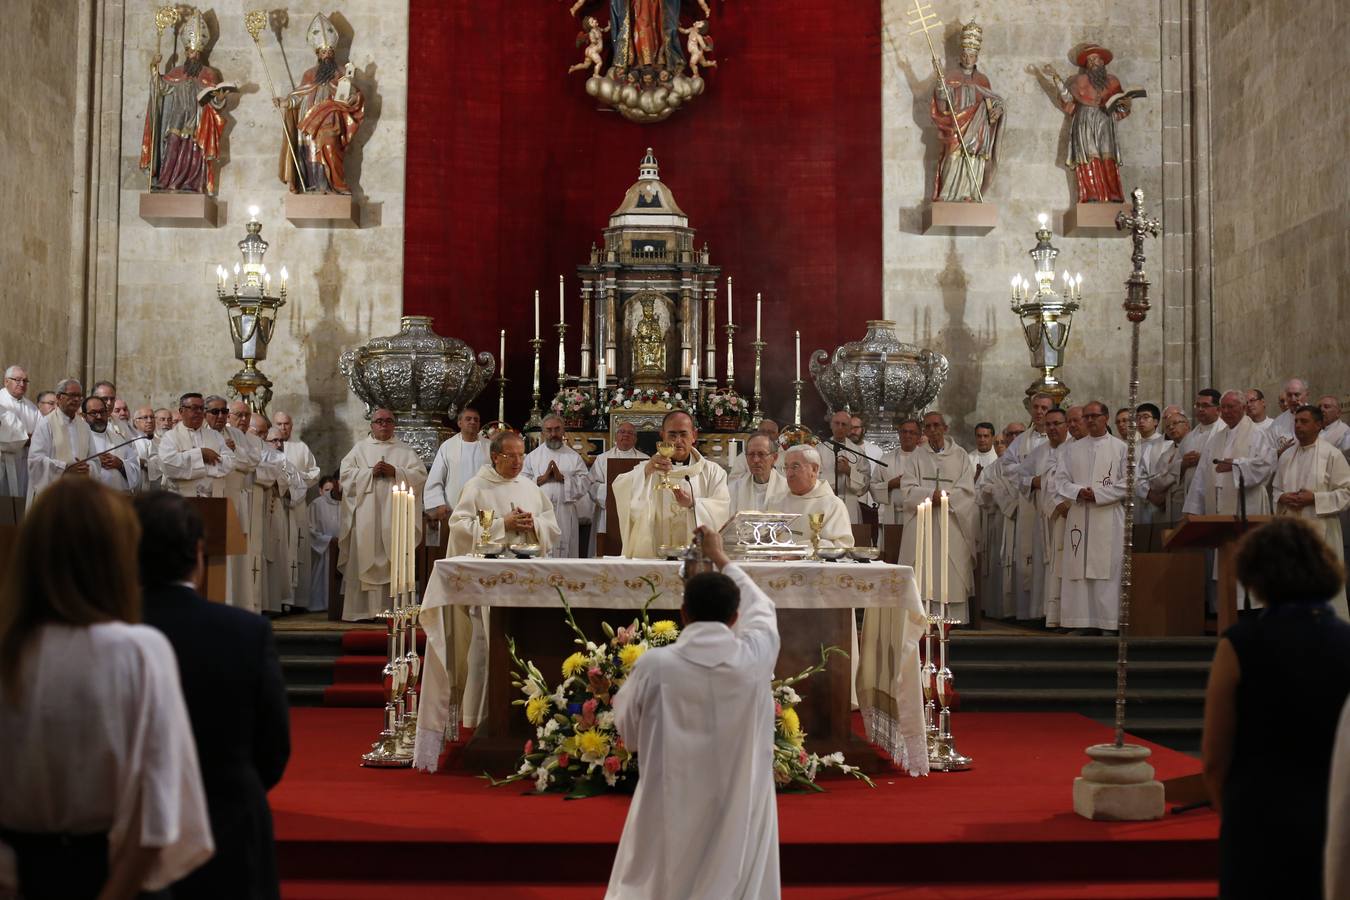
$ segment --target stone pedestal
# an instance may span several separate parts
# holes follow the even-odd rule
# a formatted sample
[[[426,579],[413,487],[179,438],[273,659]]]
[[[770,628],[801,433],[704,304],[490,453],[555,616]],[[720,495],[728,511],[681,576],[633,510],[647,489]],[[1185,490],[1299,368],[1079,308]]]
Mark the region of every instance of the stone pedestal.
[[[350,228],[359,227],[359,208],[350,195],[336,194],[287,194],[285,204],[285,217],[296,227],[315,227]]]
[[[215,198],[204,194],[190,193],[166,193],[144,192],[139,196],[139,214],[142,219],[157,227],[216,227],[218,208]]]
[[[983,235],[989,233],[998,224],[998,206],[992,203],[954,202],[933,202],[923,211],[923,234],[956,235]]]
[[[1088,747],[1085,752],[1093,760],[1083,767],[1081,775],[1073,782],[1073,804],[1075,813],[1088,819],[1112,821],[1141,821],[1161,818],[1165,811],[1165,790],[1163,784],[1154,778],[1154,768],[1145,761],[1152,752],[1143,746],[1127,744],[1119,748],[1112,744],[1100,744]]]
[[[1130,214],[1130,206],[1125,203],[1098,203],[1076,203],[1064,216],[1063,223],[1065,236],[1096,237],[1112,235],[1127,236],[1127,232],[1118,231],[1115,224],[1116,216],[1120,213]]]

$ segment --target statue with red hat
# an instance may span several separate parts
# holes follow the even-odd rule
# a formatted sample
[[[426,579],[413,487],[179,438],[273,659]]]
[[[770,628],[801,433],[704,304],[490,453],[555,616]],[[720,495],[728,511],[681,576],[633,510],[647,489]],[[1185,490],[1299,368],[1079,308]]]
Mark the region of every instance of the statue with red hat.
[[[1115,124],[1130,114],[1132,99],[1147,95],[1141,90],[1125,91],[1117,77],[1107,72],[1106,67],[1113,59],[1112,51],[1096,43],[1090,42],[1076,47],[1071,56],[1082,71],[1067,79],[1062,79],[1050,64],[1042,69],[1055,88],[1063,111],[1071,117],[1069,149],[1066,165],[1075,171],[1078,188],[1078,203],[1125,202],[1119,174],[1120,156]]]

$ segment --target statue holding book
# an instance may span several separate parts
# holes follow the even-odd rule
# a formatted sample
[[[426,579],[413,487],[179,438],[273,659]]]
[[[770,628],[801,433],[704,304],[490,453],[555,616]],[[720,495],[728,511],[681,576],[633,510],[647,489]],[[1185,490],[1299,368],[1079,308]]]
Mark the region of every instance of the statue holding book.
[[[1146,96],[1143,90],[1124,90],[1119,80],[1105,69],[1114,57],[1110,50],[1095,43],[1080,46],[1072,56],[1082,71],[1065,80],[1049,64],[1042,71],[1056,89],[1061,107],[1071,119],[1067,166],[1075,171],[1078,188],[1078,203],[1125,202],[1119,174],[1120,154],[1115,125],[1130,114],[1133,99]]]

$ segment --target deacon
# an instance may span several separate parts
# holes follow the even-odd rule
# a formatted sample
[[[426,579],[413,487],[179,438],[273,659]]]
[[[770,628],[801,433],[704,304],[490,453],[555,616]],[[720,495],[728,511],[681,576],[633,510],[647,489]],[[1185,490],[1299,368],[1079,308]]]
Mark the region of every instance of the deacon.
[[[702,525],[717,531],[728,521],[730,502],[725,470],[696,451],[697,429],[691,416],[683,411],[671,411],[663,420],[660,437],[674,447],[673,457],[654,456],[646,464],[614,479],[613,488],[625,557],[654,558],[661,546],[688,546],[695,527]],[[672,479],[673,487],[662,487],[664,477]]]
[[[774,419],[764,418],[757,427],[756,434],[766,435],[777,448],[780,435],[780,426]],[[742,453],[733,462],[729,470],[729,480],[744,476],[748,470],[748,464]],[[785,459],[783,453],[778,453],[776,467],[781,474]]]
[[[1303,517],[1319,531],[1324,541],[1343,562],[1344,552],[1340,513],[1350,508],[1350,465],[1341,451],[1319,436],[1323,434],[1323,411],[1318,406],[1304,405],[1295,410],[1294,423],[1297,445],[1293,450],[1280,456],[1273,486],[1277,514]],[[1342,619],[1350,618],[1344,584],[1333,600],[1334,608]]]
[[[1278,455],[1269,435],[1255,428],[1245,413],[1245,395],[1239,391],[1231,390],[1222,395],[1219,408],[1224,427],[1213,430],[1205,444],[1197,470],[1186,497],[1184,512],[1194,514],[1236,515],[1239,511],[1239,484],[1244,486],[1246,512],[1250,515],[1269,513],[1270,505],[1266,485],[1274,473]]]
[[[311,563],[310,593],[307,606],[309,611],[327,610],[330,591],[330,562],[334,557],[334,544],[340,531],[341,488],[336,476],[329,476],[321,479],[318,496],[308,507],[310,535]]]
[[[931,564],[935,573],[943,566],[947,567],[950,617],[961,623],[969,622],[968,598],[973,595],[973,564],[978,518],[975,505],[974,468],[967,451],[946,438],[948,428],[944,414],[931,410],[922,417],[926,442],[918,447],[910,459],[903,481],[905,524],[901,555],[902,564],[913,566],[917,557],[917,528],[911,526],[917,516],[919,503],[932,498],[934,515],[933,556],[925,564]],[[950,505],[949,546],[942,548],[938,527],[944,511],[941,502],[944,491]],[[935,599],[942,599],[935,594],[939,579],[934,577]]]
[[[615,430],[615,446],[594,457],[589,473],[593,493],[592,498],[596,506],[589,544],[588,555],[594,558],[597,554],[597,533],[607,533],[608,473],[608,459],[649,459],[648,454],[636,448],[637,432],[636,426],[630,422],[621,422]],[[744,466],[743,457],[738,457],[737,462]],[[732,471],[737,467],[733,464]]]
[[[1033,452],[1031,464],[1035,473],[1032,485],[1039,527],[1035,539],[1035,554],[1039,567],[1033,574],[1030,616],[1017,616],[1021,618],[1045,618],[1046,628],[1060,628],[1060,611],[1064,523],[1070,504],[1059,497],[1054,483],[1062,464],[1063,449],[1074,440],[1068,436],[1066,413],[1056,406],[1045,415],[1047,442]]]
[[[83,393],[81,384],[73,379],[67,379],[57,384],[57,408],[47,416],[40,420],[34,432],[28,455],[28,504],[30,508],[34,497],[58,478],[67,474],[90,474],[91,468],[99,462],[86,459],[93,453],[89,426],[79,414]]]
[[[747,468],[745,475],[729,478],[728,487],[730,498],[730,515],[733,519],[739,511],[783,511],[783,499],[789,490],[787,479],[777,469],[777,444],[765,435],[756,433],[747,441],[744,456]]]
[[[802,541],[809,540],[811,533],[807,517],[814,513],[824,513],[824,521],[820,534],[820,547],[852,547],[855,543],[847,509],[843,501],[834,494],[829,485],[819,480],[821,462],[818,448],[804,444],[798,444],[787,449],[784,476],[788,490],[777,506],[771,504],[766,507],[767,511],[800,514],[793,526],[794,534]]]
[[[273,415],[273,424],[284,440],[282,452],[299,476],[300,486],[290,486],[286,492],[288,499],[284,507],[287,531],[287,554],[292,575],[289,587],[288,602],[297,607],[306,608],[310,595],[311,553],[309,543],[308,490],[316,485],[320,476],[320,470],[314,455],[306,443],[293,434],[293,418],[288,413],[279,411]]]
[[[898,560],[901,526],[904,516],[903,508],[902,475],[921,439],[921,426],[917,420],[908,417],[898,425],[898,446],[883,456],[883,464],[877,467],[873,495],[878,504],[878,518],[881,535],[881,544],[888,561]]]
[[[4,423],[6,435],[0,448],[0,496],[27,497],[28,473],[28,458],[31,440],[42,415],[49,415],[50,411],[41,415],[36,405],[25,397],[30,381],[27,371],[18,365],[11,365],[5,370],[3,387],[0,391],[0,423]],[[24,432],[20,441],[18,431]]]
[[[550,500],[561,532],[559,541],[548,550],[548,555],[557,558],[579,558],[581,554],[579,520],[591,516],[592,504],[590,498],[591,481],[584,461],[579,453],[564,443],[565,430],[561,417],[548,413],[541,422],[543,441],[525,457],[523,475],[533,480]]]
[[[1125,460],[1126,446],[1120,439],[1107,434],[1108,410],[1104,404],[1096,400],[1083,406],[1088,436],[1070,443],[1062,452],[1062,465],[1054,484],[1060,500],[1069,502],[1064,529],[1060,624],[1081,633],[1094,629],[1109,634],[1117,632],[1119,616],[1119,588],[1124,527]]]
[[[117,446],[124,443],[109,433],[107,412],[108,404],[100,397],[92,396],[85,399],[81,406],[83,417],[90,430],[90,452],[100,454],[97,458],[89,461],[91,475],[104,485],[122,493],[131,493],[139,487],[140,479],[139,464],[132,446]]]
[[[704,527],[701,547],[720,572],[700,573],[685,585],[682,614],[686,627],[676,643],[643,653],[615,698],[614,721],[626,748],[642,758],[642,776],[628,811],[606,894],[607,900],[650,898],[774,898],[780,895],[777,814],[773,775],[774,705],[766,684],[772,679],[780,643],[774,604],[724,552],[719,534]]]
[[[264,456],[264,445],[261,439],[242,430],[234,424],[242,418],[247,426],[248,406],[240,400],[231,405],[222,397],[213,395],[205,398],[207,424],[221,435],[227,447],[233,454],[234,466],[225,479],[225,495],[232,501],[241,530],[247,541],[246,552],[227,557],[226,570],[227,584],[226,595],[228,604],[256,613],[261,612],[262,539],[261,510],[255,510],[253,501],[255,474]]]
[[[390,600],[390,573],[389,545],[392,510],[392,487],[407,486],[419,495],[428,475],[425,465],[410,446],[394,437],[396,419],[392,411],[380,407],[372,413],[370,435],[357,443],[340,464],[342,513],[339,536],[339,569],[344,573],[344,600],[343,619],[347,621],[368,620],[389,607]],[[421,519],[416,516],[414,544],[421,539]]]
[[[424,513],[428,523],[427,542],[429,546],[442,546],[441,524],[447,520],[457,503],[463,487],[488,461],[487,441],[480,436],[481,420],[480,412],[472,406],[465,406],[459,413],[456,422],[459,431],[440,445],[431,465],[424,496]]]
[[[179,400],[180,422],[159,438],[156,455],[166,488],[187,497],[220,497],[225,495],[225,478],[234,468],[233,456],[220,433],[204,426],[205,404],[201,393],[190,392],[182,395]]]
[[[489,509],[494,513],[489,532],[490,539],[507,547],[516,544],[539,544],[541,554],[546,554],[559,543],[562,535],[551,501],[544,490],[523,472],[526,460],[523,437],[512,431],[501,431],[493,438],[490,447],[490,463],[466,483],[448,525],[448,556],[462,556],[471,553],[483,533],[478,513]],[[453,660],[464,669],[457,671],[456,684],[463,684],[462,717],[466,727],[476,727],[486,713],[489,620],[487,608],[456,606],[439,614],[449,616],[451,625],[445,632],[453,643]]]

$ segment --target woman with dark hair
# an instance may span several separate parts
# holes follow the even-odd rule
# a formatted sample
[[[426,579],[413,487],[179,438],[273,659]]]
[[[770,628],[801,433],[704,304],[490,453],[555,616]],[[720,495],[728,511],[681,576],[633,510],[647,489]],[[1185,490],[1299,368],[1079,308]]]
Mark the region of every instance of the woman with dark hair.
[[[16,888],[25,899],[130,898],[165,887],[206,860],[213,850],[197,759],[172,648],[157,630],[141,625],[136,565],[139,527],[129,500],[85,477],[60,478],[36,499],[23,521],[0,592],[0,892]]]
[[[1339,716],[1350,692],[1350,624],[1336,617],[1330,602],[1344,583],[1345,569],[1319,535],[1301,518],[1281,517],[1249,533],[1238,548],[1237,577],[1265,607],[1259,616],[1242,619],[1219,640],[1207,690],[1203,744],[1204,774],[1213,806],[1221,813],[1220,848],[1220,897],[1321,897],[1331,758]]]

